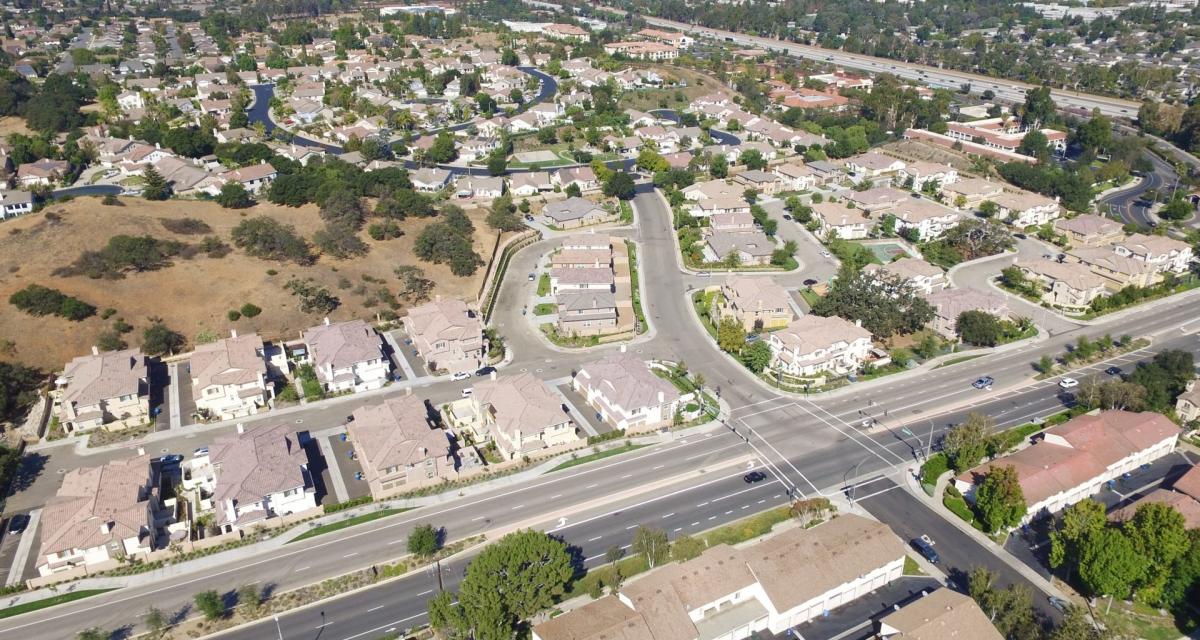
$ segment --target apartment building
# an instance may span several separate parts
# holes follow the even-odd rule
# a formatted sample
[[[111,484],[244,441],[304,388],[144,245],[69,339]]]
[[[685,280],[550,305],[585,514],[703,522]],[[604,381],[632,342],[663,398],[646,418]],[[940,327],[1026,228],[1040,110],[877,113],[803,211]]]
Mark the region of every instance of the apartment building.
[[[78,357],[67,364],[62,374],[55,382],[60,394],[60,421],[68,433],[86,432],[99,428],[111,431],[143,424],[149,421],[149,371],[147,357],[136,349],[100,353],[94,346],[91,355]]]
[[[1165,236],[1148,235],[1137,233],[1117,241],[1113,245],[1114,251],[1123,256],[1128,256],[1152,266],[1159,273],[1183,274],[1189,270],[1190,263],[1194,260],[1193,249],[1188,243]]]
[[[346,428],[373,498],[379,500],[398,493],[440,483],[454,476],[456,467],[447,433],[436,426],[424,401],[413,394],[396,398],[391,398],[380,404],[365,406],[355,410]]]
[[[616,592],[534,626],[532,640],[742,640],[754,636],[785,634],[790,628],[819,617],[899,578],[903,572],[904,544],[884,524],[848,513],[808,529],[795,527],[739,549],[724,544],[712,546],[690,561],[667,564],[627,582]]]
[[[1101,491],[1107,482],[1170,453],[1176,445],[1181,431],[1170,419],[1158,413],[1111,410],[1098,413],[1081,415],[1043,432],[1032,445],[1009,455],[995,459],[959,475],[954,481],[957,488],[969,499],[973,499],[974,491],[992,469],[1001,466],[1012,466],[1016,470],[1028,509],[1022,524],[1046,514],[1051,514]]]
[[[348,391],[359,392],[382,387],[389,377],[390,363],[384,355],[382,339],[367,323],[358,319],[339,323],[331,323],[327,317],[324,324],[306,330],[303,334],[303,340],[319,381],[327,391],[335,393]]]
[[[944,587],[932,591],[880,618],[875,624],[876,635],[881,640],[1004,640],[1002,636],[982,609],[971,597]]]
[[[1041,300],[1056,307],[1077,312],[1085,310],[1096,297],[1107,295],[1106,280],[1092,272],[1088,266],[1075,262],[1059,262],[1041,258],[1030,260],[1018,260],[1015,264],[1028,279],[1038,283],[1042,291]]]
[[[897,172],[895,182],[899,186],[910,185],[914,191],[924,191],[927,185],[933,184],[942,187],[956,183],[959,179],[959,175],[956,169],[948,165],[923,161],[917,161],[901,167]]]
[[[680,411],[681,393],[671,382],[655,374],[646,362],[630,354],[622,352],[608,356],[582,367],[572,380],[572,386],[603,419],[617,429],[629,434],[646,432],[672,424],[675,414]]]
[[[1055,230],[1066,235],[1069,243],[1073,247],[1092,247],[1113,245],[1124,238],[1123,225],[1119,222],[1093,214],[1082,214],[1072,218],[1056,220],[1054,224]]]

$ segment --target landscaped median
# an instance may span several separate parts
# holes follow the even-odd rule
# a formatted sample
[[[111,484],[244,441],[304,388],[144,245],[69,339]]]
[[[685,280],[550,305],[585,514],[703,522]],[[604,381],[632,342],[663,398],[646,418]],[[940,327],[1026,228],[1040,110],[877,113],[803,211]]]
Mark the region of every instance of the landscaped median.
[[[92,589],[90,590],[80,590],[62,594],[43,599],[17,605],[0,610],[0,619],[7,618],[63,604],[108,592],[116,589]]]
[[[407,508],[381,508],[381,509],[326,524],[314,526],[288,542],[290,544],[347,528],[405,512],[411,510]]]

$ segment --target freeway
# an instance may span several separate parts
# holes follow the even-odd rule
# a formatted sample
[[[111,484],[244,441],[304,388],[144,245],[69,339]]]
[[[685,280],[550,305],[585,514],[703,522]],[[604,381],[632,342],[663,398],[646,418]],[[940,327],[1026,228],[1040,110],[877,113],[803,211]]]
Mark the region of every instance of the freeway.
[[[1060,394],[1054,380],[1033,382],[1031,364],[1043,353],[1058,353],[1082,335],[1157,334],[1154,348],[1197,348],[1190,323],[1200,316],[1197,297],[1186,295],[1170,303],[1119,314],[1101,326],[1083,326],[1016,349],[966,363],[864,383],[820,398],[783,396],[749,376],[739,363],[720,353],[694,317],[676,261],[669,210],[653,190],[643,184],[635,198],[641,266],[647,291],[645,307],[654,332],[631,348],[644,356],[686,360],[732,408],[731,431],[685,432],[680,438],[601,463],[472,493],[347,530],[285,546],[270,542],[243,548],[168,579],[149,580],[122,590],[3,621],[0,636],[50,640],[92,624],[112,628],[134,621],[150,603],[166,611],[184,610],[196,592],[210,588],[225,592],[255,581],[281,591],[399,556],[408,530],[423,522],[446,528],[451,539],[527,526],[556,530],[590,557],[629,543],[630,527],[645,522],[685,532],[717,525],[785,500],[789,488],[801,495],[830,494],[859,478],[909,469],[928,442],[973,409],[992,415],[1003,428],[1060,410],[1071,399]],[[374,638],[391,626],[409,626],[420,621],[430,577],[419,575],[352,593],[316,610],[293,611],[279,617],[290,638],[311,637],[319,624],[327,640]],[[598,356],[597,350],[561,353],[521,334],[518,311],[530,285],[521,275],[538,250],[518,253],[511,277],[502,286],[496,319],[519,354],[509,367],[555,378]],[[335,425],[347,413],[346,404],[369,401],[356,398],[306,409],[303,427],[317,429]],[[770,483],[745,488],[739,477],[750,461],[771,473]],[[451,397],[462,384],[439,381],[419,391],[428,398]],[[997,379],[993,392],[972,389],[970,381],[985,373]],[[1148,350],[1116,359],[1124,366],[1149,355]],[[864,414],[879,421],[879,426],[863,430]],[[261,628],[249,627],[244,637],[264,637]],[[713,509],[713,503],[729,500],[729,506]],[[918,436],[901,435],[905,427]]]
[[[890,73],[902,78],[940,88],[957,89],[965,84],[970,84],[973,90],[991,89],[999,99],[1022,103],[1026,92],[1036,86],[1013,80],[1001,80],[981,75],[829,49],[770,38],[760,37],[647,16],[644,20],[650,25],[671,28],[686,33],[773,51],[783,51],[791,55],[874,73]],[[1117,98],[1053,89],[1052,95],[1059,106],[1089,112],[1096,108],[1106,116],[1130,119],[1135,118],[1140,105],[1136,102]]]

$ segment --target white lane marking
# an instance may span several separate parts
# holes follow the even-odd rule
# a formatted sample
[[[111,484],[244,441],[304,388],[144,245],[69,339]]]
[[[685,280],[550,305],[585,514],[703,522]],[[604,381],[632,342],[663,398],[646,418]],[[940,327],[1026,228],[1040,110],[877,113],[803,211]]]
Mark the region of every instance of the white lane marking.
[[[419,596],[423,596],[432,593],[432,588],[428,590],[424,591],[417,594]]]
[[[309,566],[306,566],[295,569],[295,572],[302,572],[312,567]]]
[[[593,489],[600,485],[597,484],[599,483],[595,483],[588,485],[584,488],[587,489]]]
[[[598,536],[591,538],[587,541],[589,542],[593,542],[601,539],[603,537],[601,536]]]
[[[557,499],[562,497],[562,494],[558,494],[551,496],[550,500],[551,499]]]
[[[358,552],[351,552],[351,553],[344,555],[343,558],[348,558],[359,555],[358,554]]]
[[[511,508],[510,510],[518,510],[524,507],[526,505],[522,504],[520,504]]]
[[[666,519],[671,517],[675,515],[675,512],[671,512],[662,516],[663,519]]]

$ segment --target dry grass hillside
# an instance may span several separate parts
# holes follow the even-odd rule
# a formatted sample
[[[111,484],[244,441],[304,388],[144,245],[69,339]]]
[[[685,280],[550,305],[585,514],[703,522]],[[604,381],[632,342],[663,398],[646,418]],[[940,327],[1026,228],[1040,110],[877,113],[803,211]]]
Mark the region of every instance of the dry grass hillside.
[[[220,238],[229,243],[230,231],[244,217],[267,215],[294,226],[308,239],[321,225],[315,205],[293,209],[264,203],[242,211],[226,210],[213,203],[184,201],[150,202],[139,199],[123,199],[125,206],[103,206],[97,198],[83,198],[47,207],[43,212],[0,224],[0,339],[15,344],[15,351],[2,356],[53,371],[75,356],[89,351],[97,335],[120,317],[136,328],[125,339],[134,346],[150,317],[158,317],[190,340],[202,330],[224,335],[232,328],[243,334],[256,331],[267,338],[295,338],[301,330],[322,320],[317,315],[301,313],[297,298],[283,288],[291,278],[310,279],[341,299],[341,306],[331,315],[331,319],[372,318],[387,306],[378,301],[383,287],[395,295],[401,287],[392,270],[399,265],[418,265],[437,286],[433,293],[475,300],[484,275],[482,267],[471,278],[454,277],[447,266],[422,263],[411,252],[417,233],[435,219],[410,219],[401,223],[405,236],[377,243],[361,233],[371,250],[365,257],[346,260],[322,258],[310,266],[264,261],[235,250],[223,258],[208,258],[203,253],[191,259],[175,259],[173,265],[158,271],[133,273],[119,280],[94,280],[85,276],[55,277],[51,272],[74,261],[82,251],[102,248],[113,234],[144,235],[195,243],[203,235],[179,235],[166,231],[161,219],[196,218],[205,221]],[[52,316],[36,317],[25,314],[7,302],[11,293],[32,283],[53,287],[100,308],[114,308],[118,313],[105,321],[96,315],[79,323]],[[484,224],[485,209],[467,209],[476,226],[476,249],[486,262],[495,244],[496,234]],[[230,322],[227,313],[248,302],[264,309],[258,317]],[[366,282],[363,276],[383,282]]]

